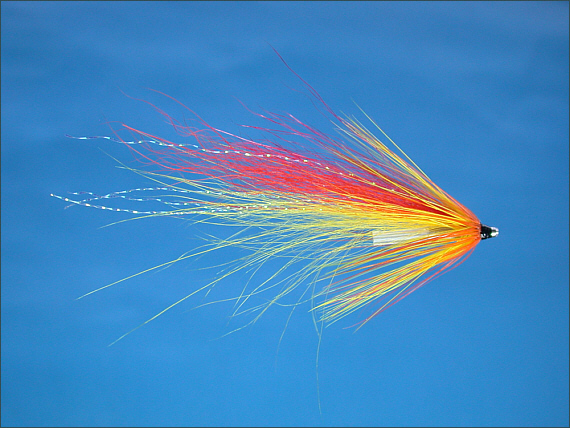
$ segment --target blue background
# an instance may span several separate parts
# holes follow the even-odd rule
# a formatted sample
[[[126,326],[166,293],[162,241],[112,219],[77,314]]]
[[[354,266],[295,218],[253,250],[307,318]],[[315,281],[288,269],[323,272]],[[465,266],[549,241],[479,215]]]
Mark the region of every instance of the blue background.
[[[2,425],[514,425],[531,426],[568,425],[568,170],[568,2],[449,3],[303,2],[194,3],[2,2],[2,189]],[[466,263],[405,299],[355,333],[350,327],[357,317],[334,324],[323,334],[318,371],[322,416],[318,410],[315,360],[318,340],[307,312],[297,309],[278,349],[288,312],[275,307],[251,328],[217,339],[241,322],[227,323],[232,304],[217,304],[189,311],[203,302],[199,295],[108,348],[110,342],[213,277],[215,271],[195,269],[233,257],[230,252],[145,275],[77,301],[76,297],[123,277],[174,258],[198,244],[194,237],[205,230],[176,219],[148,219],[99,228],[129,215],[79,207],[64,210],[65,204],[48,195],[84,190],[104,193],[149,185],[142,177],[114,167],[118,164],[101,150],[134,167],[131,156],[123,146],[104,140],[71,140],[63,135],[109,135],[108,121],[121,121],[170,138],[172,133],[155,111],[121,93],[159,103],[176,117],[184,117],[181,108],[145,88],[160,90],[182,101],[214,126],[237,133],[241,124],[258,122],[236,99],[255,110],[288,111],[328,132],[335,132],[301,92],[300,84],[275,55],[269,44],[338,111],[359,114],[353,100],[372,116],[433,180],[473,211],[484,223],[500,227],[500,237],[481,243]],[[243,278],[237,278],[219,291],[234,294]]]

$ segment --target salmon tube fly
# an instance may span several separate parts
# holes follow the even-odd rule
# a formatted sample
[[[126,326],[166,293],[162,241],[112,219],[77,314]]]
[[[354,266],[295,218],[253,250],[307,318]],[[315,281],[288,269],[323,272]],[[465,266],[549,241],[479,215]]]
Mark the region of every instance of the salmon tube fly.
[[[155,182],[155,186],[101,195],[81,192],[85,199],[54,196],[72,204],[136,214],[136,218],[166,216],[190,218],[194,221],[235,228],[229,238],[213,240],[193,252],[130,277],[217,249],[235,247],[249,251],[235,265],[145,322],[150,321],[197,292],[212,287],[223,279],[243,269],[254,271],[272,259],[281,258],[283,264],[270,277],[257,284],[248,284],[235,299],[235,314],[248,311],[255,312],[253,322],[273,305],[286,306],[284,298],[294,296],[293,309],[306,302],[316,321],[328,325],[356,311],[360,314],[356,324],[361,325],[432,280],[462,263],[481,240],[497,236],[498,228],[486,226],[468,209],[440,188],[367,116],[376,135],[355,118],[337,116],[307,83],[303,81],[322,112],[335,124],[339,136],[330,136],[289,114],[254,113],[266,121],[266,127],[245,126],[247,132],[261,132],[265,137],[255,140],[223,131],[208,124],[193,113],[195,119],[179,122],[162,110],[151,104],[175,129],[182,142],[171,141],[124,124],[120,127],[135,138],[100,137],[124,143],[141,163],[154,170],[129,169]],[[132,210],[102,205],[102,199],[108,202],[113,198],[142,203],[159,202],[165,205],[165,210]],[[263,293],[262,303],[254,301]]]

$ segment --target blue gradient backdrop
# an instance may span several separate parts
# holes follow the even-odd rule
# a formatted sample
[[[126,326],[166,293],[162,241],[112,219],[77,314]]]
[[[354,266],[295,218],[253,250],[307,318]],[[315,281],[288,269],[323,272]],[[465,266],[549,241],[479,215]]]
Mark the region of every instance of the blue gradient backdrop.
[[[2,138],[2,425],[483,425],[568,426],[568,137],[568,2],[453,3],[306,2],[188,2],[1,2]],[[179,99],[216,127],[240,133],[239,123],[259,123],[237,100],[251,108],[290,112],[328,132],[335,132],[300,91],[298,82],[268,46],[273,45],[297,72],[313,85],[336,111],[358,114],[353,99],[443,188],[475,212],[483,222],[501,228],[499,238],[483,242],[465,264],[405,299],[355,333],[348,328],[357,318],[347,319],[325,330],[320,350],[319,381],[322,416],[317,405],[316,356],[317,338],[308,313],[298,309],[277,349],[288,311],[276,307],[251,328],[217,339],[241,321],[228,322],[231,303],[192,309],[204,302],[199,295],[109,348],[108,343],[213,277],[214,271],[196,269],[233,256],[230,252],[148,274],[76,302],[81,294],[179,255],[197,245],[196,234],[213,231],[172,219],[151,219],[100,227],[129,216],[81,207],[68,208],[48,194],[87,190],[101,193],[150,185],[143,178],[118,168],[107,153],[134,167],[128,149],[112,142],[71,140],[63,135],[108,135],[107,121],[121,121],[170,138],[172,134],[158,113],[121,93],[154,101],[179,118],[183,110],[145,88],[160,90]],[[219,296],[235,294],[246,277],[238,277],[219,289]]]

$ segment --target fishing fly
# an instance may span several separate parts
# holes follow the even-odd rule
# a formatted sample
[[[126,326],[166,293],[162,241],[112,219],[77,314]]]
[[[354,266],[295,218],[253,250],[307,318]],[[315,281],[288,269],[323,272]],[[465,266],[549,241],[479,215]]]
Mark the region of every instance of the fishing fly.
[[[153,182],[153,186],[100,195],[84,192],[75,193],[79,198],[56,197],[70,204],[131,213],[137,218],[176,217],[233,229],[228,238],[212,239],[203,246],[179,257],[88,293],[83,297],[143,273],[212,251],[234,246],[248,253],[206,284],[200,286],[142,324],[149,322],[200,291],[207,291],[224,279],[244,269],[256,271],[270,260],[281,259],[282,266],[259,284],[248,282],[235,298],[234,315],[244,312],[254,313],[253,323],[271,306],[288,306],[293,309],[306,302],[315,322],[329,325],[355,312],[364,313],[358,320],[359,327],[427,283],[462,263],[481,241],[498,235],[498,229],[484,225],[472,212],[440,188],[363,112],[374,129],[374,133],[354,117],[338,116],[311,86],[298,76],[321,111],[333,122],[340,136],[328,135],[289,114],[265,112],[255,113],[267,123],[266,127],[244,126],[246,132],[261,132],[265,137],[257,139],[232,134],[212,126],[193,113],[193,121],[178,121],[157,106],[148,103],[170,123],[183,142],[174,142],[122,123],[120,128],[135,137],[122,139],[117,131],[114,136],[80,138],[104,138],[125,144],[142,164],[152,166],[153,170],[125,167]],[[161,210],[127,209],[110,206],[113,199],[139,203],[161,203],[165,208]],[[292,297],[293,303],[283,303]]]

